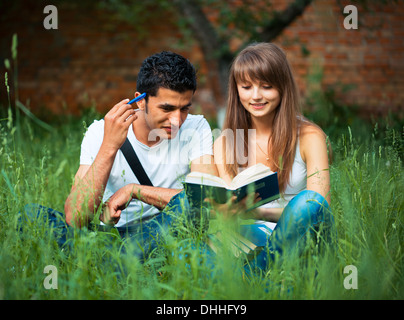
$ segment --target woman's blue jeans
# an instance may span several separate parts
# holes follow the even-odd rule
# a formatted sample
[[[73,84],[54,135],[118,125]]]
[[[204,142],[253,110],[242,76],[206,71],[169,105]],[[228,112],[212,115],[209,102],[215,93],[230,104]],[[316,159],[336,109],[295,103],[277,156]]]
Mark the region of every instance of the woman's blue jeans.
[[[323,196],[314,191],[304,190],[294,197],[285,208],[271,235],[266,238],[266,248],[260,252],[250,264],[252,268],[257,267],[262,270],[268,269],[269,263],[274,260],[277,255],[281,257],[286,252],[295,252],[300,255],[306,246],[308,237],[319,237],[323,243],[331,241],[334,230],[334,220],[329,205]]]

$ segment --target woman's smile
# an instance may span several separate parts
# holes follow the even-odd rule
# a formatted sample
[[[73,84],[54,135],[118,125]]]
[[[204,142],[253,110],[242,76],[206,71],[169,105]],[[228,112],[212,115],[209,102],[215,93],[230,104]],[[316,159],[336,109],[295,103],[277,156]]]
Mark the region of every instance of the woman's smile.
[[[251,106],[256,110],[260,110],[264,108],[267,104],[267,102],[263,102],[265,103],[250,103]]]

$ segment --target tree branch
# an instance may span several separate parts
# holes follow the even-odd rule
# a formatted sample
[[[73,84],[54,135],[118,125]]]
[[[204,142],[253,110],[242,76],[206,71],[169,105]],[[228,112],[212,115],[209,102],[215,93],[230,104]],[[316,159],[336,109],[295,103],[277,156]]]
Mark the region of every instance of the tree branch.
[[[266,42],[270,42],[283,32],[283,30],[287,27],[297,18],[305,11],[306,7],[312,3],[312,0],[297,0],[289,5],[284,11],[280,12],[275,12],[274,17],[268,24],[264,26],[263,30],[260,34],[260,40]]]

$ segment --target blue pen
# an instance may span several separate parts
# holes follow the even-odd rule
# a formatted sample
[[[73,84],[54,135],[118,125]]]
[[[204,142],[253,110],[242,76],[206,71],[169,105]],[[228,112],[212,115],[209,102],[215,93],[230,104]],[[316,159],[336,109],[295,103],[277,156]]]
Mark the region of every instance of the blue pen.
[[[134,104],[132,103],[137,102],[143,99],[144,97],[145,99],[146,93],[144,93],[142,94],[128,102],[128,104]]]

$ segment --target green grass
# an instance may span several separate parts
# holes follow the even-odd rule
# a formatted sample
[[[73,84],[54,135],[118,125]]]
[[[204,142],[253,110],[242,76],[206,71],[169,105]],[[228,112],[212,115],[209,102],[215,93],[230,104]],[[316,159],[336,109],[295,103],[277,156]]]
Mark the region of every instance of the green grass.
[[[301,258],[289,252],[263,276],[246,277],[242,271],[242,259],[236,259],[226,251],[219,257],[213,271],[203,263],[205,256],[197,251],[186,249],[187,239],[191,238],[197,243],[204,241],[204,235],[197,229],[181,229],[177,237],[170,236],[152,258],[141,264],[132,256],[119,254],[121,243],[116,235],[97,232],[88,232],[81,236],[77,234],[73,242],[74,250],[70,253],[59,250],[46,225],[40,220],[27,224],[23,234],[16,230],[18,214],[28,203],[38,203],[62,211],[79,163],[80,144],[85,130],[84,122],[91,124],[90,115],[78,120],[68,118],[65,123],[56,125],[53,132],[44,131],[25,118],[19,127],[14,126],[5,115],[0,124],[0,299],[404,299],[403,252],[403,217],[404,207],[402,131],[388,129],[384,132],[369,131],[367,135],[356,136],[349,128],[331,138],[335,159],[331,167],[332,191],[332,207],[338,234],[335,247],[319,251],[316,243],[310,243],[307,253]],[[353,264],[358,272],[358,289],[344,289],[344,267]],[[43,285],[46,275],[44,269],[48,264],[57,267],[58,290],[46,290]],[[211,222],[213,227],[223,229],[229,228],[228,223],[220,220]]]

